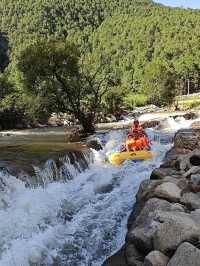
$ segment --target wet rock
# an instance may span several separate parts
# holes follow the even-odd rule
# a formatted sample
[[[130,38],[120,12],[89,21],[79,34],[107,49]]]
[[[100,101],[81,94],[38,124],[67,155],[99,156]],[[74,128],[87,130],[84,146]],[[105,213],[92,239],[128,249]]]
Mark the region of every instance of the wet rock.
[[[143,262],[144,258],[144,257],[137,249],[134,244],[127,244],[126,249],[126,254],[127,262],[129,266],[134,266],[139,264]]]
[[[130,266],[127,263],[125,251],[125,246],[123,246],[119,251],[109,258],[107,259],[106,260],[102,265],[103,266]]]
[[[191,217],[190,215],[182,212],[158,212],[155,218],[155,219],[160,221],[161,223],[158,229],[154,235],[153,237],[154,249],[158,250],[166,254],[171,254],[171,252],[175,251],[178,246],[184,241],[191,241],[189,242],[195,241],[198,239],[200,227],[197,224]]]
[[[198,114],[197,116],[196,112],[190,112],[192,111],[188,112],[182,116],[187,120],[193,120],[198,118]]]
[[[95,189],[95,193],[99,194],[103,194],[110,193],[114,188],[114,184],[106,184],[101,186],[100,186]]]
[[[195,247],[189,243],[185,242],[179,246],[171,260],[169,262],[167,266],[200,266],[200,250]]]
[[[171,202],[178,202],[180,200],[181,196],[181,191],[179,187],[176,184],[169,182],[161,184],[157,187],[156,187],[155,191],[154,196],[158,196],[157,197],[169,200]]]
[[[197,194],[190,192],[189,193],[185,193],[181,198],[181,200],[180,200],[182,204],[184,204],[187,208],[191,210],[200,209],[200,193],[195,193]]]
[[[98,150],[102,150],[103,148],[99,140],[97,139],[92,139],[87,141],[87,146],[90,148],[94,149],[98,151]]]
[[[147,128],[152,128],[158,126],[159,126],[160,122],[159,120],[151,120],[147,121],[143,122],[145,123],[141,123],[141,125],[144,129]]]
[[[145,258],[144,262],[144,266],[167,266],[168,260],[169,262],[169,257],[166,256],[162,253],[158,251],[152,251],[152,252],[148,254]]]

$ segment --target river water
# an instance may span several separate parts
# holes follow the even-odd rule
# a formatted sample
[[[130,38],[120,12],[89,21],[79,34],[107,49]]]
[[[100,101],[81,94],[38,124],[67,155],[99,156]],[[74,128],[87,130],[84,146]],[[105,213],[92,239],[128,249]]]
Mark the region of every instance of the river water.
[[[27,187],[24,182],[2,171],[0,173],[0,266],[48,266],[52,265],[57,266],[100,266],[105,259],[122,246],[125,237],[127,218],[131,211],[135,200],[135,195],[142,180],[149,178],[151,171],[161,163],[166,151],[172,146],[167,142],[160,142],[157,137],[155,142],[153,131],[149,130],[148,133],[152,141],[153,150],[158,153],[152,160],[144,162],[125,162],[121,167],[114,167],[105,161],[105,157],[117,149],[124,138],[126,132],[122,130],[96,135],[105,145],[104,150],[100,152],[92,151],[92,156],[85,156],[89,167],[83,171],[73,166],[67,161],[65,161],[65,167],[72,178],[65,180],[59,180],[47,182],[43,186],[39,185],[35,187]],[[45,172],[38,173],[45,179]]]

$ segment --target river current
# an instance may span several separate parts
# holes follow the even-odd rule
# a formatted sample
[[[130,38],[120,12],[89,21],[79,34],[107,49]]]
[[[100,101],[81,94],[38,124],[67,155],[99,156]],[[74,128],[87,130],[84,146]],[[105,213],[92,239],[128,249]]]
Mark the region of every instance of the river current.
[[[120,130],[97,136],[105,145],[103,150],[99,152],[92,150],[92,156],[87,156],[88,168],[82,171],[66,162],[65,166],[70,174],[71,178],[64,181],[62,180],[47,182],[43,186],[27,187],[24,182],[2,171],[0,173],[0,266],[76,266],[100,266],[105,259],[119,249],[123,243],[125,239],[127,218],[131,211],[135,200],[135,195],[142,180],[149,178],[151,171],[160,164],[166,152],[171,146],[168,141],[164,142],[158,140],[154,141],[154,133],[150,130],[147,132],[152,140],[152,149],[158,153],[152,160],[144,162],[125,162],[121,167],[114,167],[105,161],[105,157],[117,149],[123,140],[126,133]],[[45,179],[45,173],[41,171],[40,175]]]

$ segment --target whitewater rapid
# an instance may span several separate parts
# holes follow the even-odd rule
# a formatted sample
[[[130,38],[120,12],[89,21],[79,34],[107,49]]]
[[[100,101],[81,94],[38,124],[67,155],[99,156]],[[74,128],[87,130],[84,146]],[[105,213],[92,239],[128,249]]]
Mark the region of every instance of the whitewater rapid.
[[[45,184],[45,186],[30,187],[26,187],[25,183],[14,177],[0,171],[0,266],[48,266],[53,265],[66,266],[100,266],[107,256],[109,256],[119,249],[123,243],[125,239],[127,218],[131,211],[135,200],[135,195],[142,180],[149,178],[151,171],[160,164],[160,163],[171,144],[161,144],[158,142],[153,142],[153,150],[157,151],[158,155],[149,161],[136,163],[132,162],[125,162],[121,167],[114,167],[104,161],[105,157],[109,154],[118,149],[126,133],[125,131],[114,131],[104,135],[97,136],[106,144],[104,150],[99,152],[93,151],[94,160],[90,162],[89,168],[82,172],[78,172],[73,167],[68,165],[69,169],[73,178],[67,181],[59,180]],[[149,131],[152,141],[153,139],[153,132]]]

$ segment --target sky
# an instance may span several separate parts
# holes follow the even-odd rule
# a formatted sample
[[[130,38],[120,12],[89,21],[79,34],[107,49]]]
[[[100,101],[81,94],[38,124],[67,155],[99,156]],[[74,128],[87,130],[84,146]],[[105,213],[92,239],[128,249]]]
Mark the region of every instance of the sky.
[[[155,0],[153,1],[159,3],[169,6],[175,6],[189,8],[199,8],[200,10],[200,0]]]

